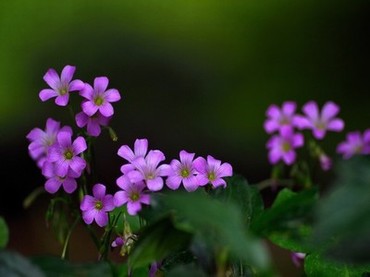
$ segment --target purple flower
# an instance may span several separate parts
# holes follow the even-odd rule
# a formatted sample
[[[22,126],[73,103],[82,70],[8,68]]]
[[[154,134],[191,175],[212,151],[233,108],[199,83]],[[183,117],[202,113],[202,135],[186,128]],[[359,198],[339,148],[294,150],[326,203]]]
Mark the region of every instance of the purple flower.
[[[120,147],[118,151],[118,155],[126,160],[131,163],[134,160],[139,157],[141,157],[145,158],[146,155],[148,150],[148,140],[146,139],[136,139],[134,145],[134,152],[128,145],[124,145]]]
[[[332,102],[325,103],[322,109],[322,112],[320,113],[316,102],[310,101],[303,106],[303,111],[306,115],[306,117],[300,116],[297,123],[301,129],[313,129],[313,136],[317,139],[323,139],[327,131],[332,131],[339,132],[343,130],[344,126],[343,120],[335,117],[339,112],[339,106]]]
[[[82,108],[83,112],[89,116],[94,115],[98,110],[104,117],[111,117],[114,113],[113,106],[109,103],[120,101],[121,97],[117,89],[107,89],[109,81],[107,77],[98,77],[94,79],[94,89],[90,85],[86,83],[84,89],[80,93],[80,95],[87,99],[87,100],[82,103]]]
[[[272,136],[266,145],[269,150],[269,160],[271,164],[276,164],[279,160],[283,160],[287,165],[291,165],[296,159],[296,154],[294,149],[303,146],[304,142],[303,134],[296,134],[290,129],[282,129],[281,133],[277,135]]]
[[[232,167],[229,163],[225,163],[221,164],[221,161],[216,159],[209,155],[208,155],[206,161],[202,156],[195,159],[193,163],[194,167],[198,173],[197,178],[199,186],[203,186],[209,183],[212,184],[213,188],[216,188],[220,186],[226,186],[226,183],[224,179],[221,178],[231,176],[233,175]]]
[[[362,135],[361,132],[357,131],[355,132],[351,132],[346,135],[346,141],[340,143],[337,147],[337,153],[342,154],[344,159],[348,159],[354,155],[363,154],[363,155],[370,154],[370,129],[367,129]]]
[[[113,196],[109,194],[106,194],[106,187],[102,184],[97,184],[93,186],[93,196],[85,195],[80,204],[80,208],[83,214],[83,219],[86,224],[91,224],[95,220],[97,224],[101,227],[107,225],[108,221],[108,216],[107,212],[114,210]]]
[[[306,254],[304,253],[296,252],[292,252],[291,255],[291,259],[295,266],[298,267],[302,266],[302,264],[305,258]]]
[[[148,275],[150,276],[148,277],[156,277],[156,275],[160,268],[162,264],[162,262],[155,262],[151,263],[151,264]]]
[[[87,133],[91,136],[92,136],[96,137],[100,135],[101,131],[101,126],[106,126],[108,125],[111,118],[112,117],[107,117],[103,116],[100,112],[98,112],[91,116],[89,116],[82,111],[82,112],[78,113],[75,118],[77,126],[81,128],[82,128],[87,125]]]
[[[71,130],[67,131],[60,131],[57,136],[57,144],[50,149],[48,158],[50,162],[55,162],[55,171],[58,176],[66,176],[70,169],[74,171],[79,177],[86,166],[86,161],[77,155],[78,155],[87,149],[86,140],[82,137],[78,137],[72,142],[72,131]]]
[[[298,127],[297,122],[299,118],[295,113],[296,107],[296,102],[287,101],[283,103],[281,110],[277,105],[272,105],[267,109],[266,114],[267,118],[264,124],[264,128],[267,133],[272,133],[286,127]]]
[[[67,65],[63,68],[60,78],[57,73],[54,69],[49,69],[43,78],[47,84],[52,88],[50,89],[44,89],[39,92],[39,97],[43,102],[51,98],[56,97],[55,103],[60,106],[66,106],[69,101],[69,92],[74,91],[78,91],[83,89],[85,85],[81,80],[72,80],[76,67]]]
[[[51,118],[49,118],[46,123],[45,132],[39,128],[35,128],[30,131],[27,135],[27,139],[31,142],[28,148],[30,156],[36,161],[38,162],[38,165],[41,169],[45,161],[50,147],[54,145],[56,141],[56,137],[59,131],[60,127],[60,122],[55,121]]]
[[[158,166],[161,161],[165,160],[165,156],[161,151],[157,150],[150,150],[145,159],[141,157],[136,158],[132,163],[136,170],[128,171],[127,175],[131,182],[136,183],[144,180],[149,190],[154,191],[158,191],[162,189],[163,185],[163,181],[162,177],[168,175],[170,165],[162,165]]]
[[[332,162],[331,158],[324,153],[322,153],[319,155],[319,159],[320,165],[322,169],[322,170],[327,171],[331,169],[332,167]]]
[[[73,171],[69,170],[66,176],[60,176],[56,174],[55,170],[55,166],[54,164],[49,162],[45,162],[43,168],[42,173],[47,179],[46,183],[45,184],[45,190],[50,193],[53,194],[59,190],[62,185],[64,190],[64,191],[68,193],[71,193],[75,191],[77,187],[77,183],[75,179],[79,177],[79,175]]]
[[[120,236],[119,236],[111,243],[111,247],[115,248],[118,247],[123,246],[125,241],[124,242],[124,238]]]
[[[195,154],[186,152],[183,149],[180,153],[180,161],[175,159],[171,161],[170,165],[171,169],[166,180],[166,184],[170,189],[174,190],[178,189],[182,182],[186,190],[190,192],[195,190],[199,187],[198,180],[196,177],[197,172],[194,167],[193,161]]]
[[[117,208],[127,203],[127,210],[128,214],[132,215],[136,215],[142,208],[142,204],[150,205],[150,195],[146,194],[144,190],[146,186],[144,182],[132,183],[127,176],[122,176],[117,180],[117,184],[122,190],[115,193],[114,198],[114,203]]]

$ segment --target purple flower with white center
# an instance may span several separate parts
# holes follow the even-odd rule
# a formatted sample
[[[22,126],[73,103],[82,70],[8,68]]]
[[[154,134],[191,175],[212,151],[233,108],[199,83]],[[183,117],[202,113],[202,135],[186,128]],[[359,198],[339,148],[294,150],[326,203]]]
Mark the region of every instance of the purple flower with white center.
[[[134,145],[134,152],[128,145],[124,145],[120,147],[117,154],[126,160],[131,163],[134,160],[139,157],[141,157],[145,158],[146,155],[148,150],[148,140],[146,139],[136,139]]]
[[[57,144],[50,149],[49,153],[48,160],[55,163],[55,171],[57,175],[62,177],[66,176],[69,170],[73,170],[80,177],[82,173],[86,166],[86,161],[82,158],[78,156],[87,149],[86,140],[82,137],[77,137],[72,143],[72,130],[69,131],[60,131],[57,136]]]
[[[266,132],[270,134],[276,131],[278,131],[282,128],[291,127],[289,128],[298,127],[297,122],[299,118],[295,113],[296,107],[296,103],[291,101],[287,101],[282,104],[281,110],[277,105],[272,105],[267,109],[266,114],[267,118],[264,124],[264,128]]]
[[[135,183],[131,182],[128,177],[122,176],[117,180],[117,184],[122,190],[115,193],[114,198],[114,203],[117,208],[127,203],[127,210],[128,214],[132,215],[136,215],[142,208],[142,204],[150,205],[150,198],[149,194],[146,194],[145,190],[146,186],[144,182],[142,181]]]
[[[340,143],[337,147],[337,153],[342,154],[344,159],[348,159],[355,155],[363,155],[370,154],[370,129],[367,129],[363,134],[359,131],[351,132],[346,135],[346,141]]]
[[[319,155],[319,159],[320,165],[322,169],[322,170],[327,171],[331,169],[332,167],[332,162],[331,158],[324,153],[323,153]]]
[[[131,182],[136,183],[144,180],[149,190],[154,191],[160,191],[163,187],[163,181],[162,177],[168,175],[169,170],[170,166],[165,164],[159,166],[159,163],[165,160],[165,156],[161,151],[157,150],[150,150],[145,159],[141,157],[136,158],[132,163],[135,168],[136,169],[126,173]]]
[[[111,247],[115,248],[118,247],[123,246],[125,241],[124,242],[124,238],[120,236],[119,236],[111,243]]]
[[[78,113],[75,118],[77,126],[81,128],[82,128],[87,125],[87,131],[88,135],[96,137],[100,135],[101,131],[101,126],[106,126],[108,125],[111,118],[112,117],[107,117],[103,116],[100,112],[96,112],[93,116],[89,116],[82,111],[82,112]]]
[[[206,161],[203,157],[199,157],[194,160],[193,165],[195,169],[198,173],[197,178],[199,186],[203,186],[209,183],[212,184],[213,188],[216,188],[220,186],[226,186],[226,181],[222,178],[232,176],[233,172],[232,167],[229,163],[221,163],[221,161],[216,159],[209,155],[208,155]]]
[[[291,259],[295,266],[297,267],[301,267],[303,262],[304,262],[304,260],[306,256],[306,254],[304,253],[296,252],[292,252],[291,255]]]
[[[46,159],[47,154],[50,147],[54,145],[56,141],[56,137],[60,129],[60,122],[55,121],[51,118],[49,118],[46,123],[45,131],[39,128],[35,128],[30,131],[27,135],[27,139],[31,142],[28,148],[29,153],[33,160],[37,161],[40,168],[42,167]]]
[[[83,112],[89,116],[94,115],[98,110],[104,117],[111,117],[114,113],[114,109],[110,102],[115,102],[120,101],[121,97],[117,89],[107,89],[109,82],[108,77],[98,77],[94,79],[94,88],[90,85],[86,83],[84,89],[80,91],[80,95],[87,99],[81,105]]]
[[[72,80],[76,67],[74,66],[67,65],[63,68],[60,78],[57,72],[53,69],[49,69],[43,78],[47,84],[52,88],[50,89],[44,89],[39,92],[39,97],[43,102],[51,98],[56,97],[55,103],[60,106],[66,106],[69,101],[69,92],[82,90],[86,85],[80,80]]]
[[[297,123],[301,129],[312,129],[313,135],[316,139],[323,139],[327,131],[332,131],[339,132],[343,130],[344,126],[344,121],[341,119],[335,117],[339,112],[340,109],[339,106],[332,102],[325,103],[320,114],[316,101],[310,101],[303,106],[303,111],[307,117],[300,116]]]
[[[43,168],[42,173],[47,179],[44,186],[46,191],[52,194],[56,193],[60,188],[62,186],[65,192],[69,193],[69,194],[74,192],[76,190],[77,186],[76,178],[80,177],[77,173],[71,170],[68,171],[67,175],[63,177],[56,174],[55,171],[55,166],[54,164],[49,162],[45,162]]]
[[[83,219],[86,224],[91,224],[95,220],[100,227],[104,227],[108,222],[108,212],[112,211],[115,207],[113,201],[113,196],[109,194],[106,194],[106,187],[102,184],[97,184],[93,186],[93,196],[85,195],[81,202],[80,207],[82,214]]]
[[[279,160],[283,160],[285,164],[290,165],[295,161],[296,157],[295,149],[303,146],[304,142],[304,138],[302,134],[296,134],[290,129],[282,129],[280,134],[272,136],[266,145],[269,150],[269,160],[271,164],[276,164]]]
[[[193,161],[195,154],[186,152],[183,149],[180,153],[180,160],[173,159],[170,164],[171,169],[166,180],[166,184],[170,189],[174,190],[178,189],[182,182],[186,190],[190,192],[194,191],[198,188],[199,184],[198,185],[198,180],[195,176],[197,173],[193,165]]]

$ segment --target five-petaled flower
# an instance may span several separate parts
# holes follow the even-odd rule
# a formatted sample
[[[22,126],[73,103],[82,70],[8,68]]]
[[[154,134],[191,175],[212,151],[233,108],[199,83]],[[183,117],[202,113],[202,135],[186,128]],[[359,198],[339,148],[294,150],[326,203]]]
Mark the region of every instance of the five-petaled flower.
[[[198,173],[197,178],[199,186],[203,186],[210,183],[214,189],[221,186],[226,186],[226,181],[222,178],[232,176],[233,172],[232,167],[229,163],[221,163],[221,161],[216,159],[209,155],[208,155],[206,160],[202,157],[196,158],[193,163],[194,167]]]
[[[86,224],[91,224],[95,220],[97,224],[101,227],[107,226],[108,220],[108,212],[112,211],[115,207],[113,201],[113,196],[109,194],[106,194],[106,187],[102,184],[97,184],[93,186],[93,196],[85,195],[81,202],[80,207],[83,215],[81,216]]]
[[[43,78],[47,84],[52,88],[50,89],[44,89],[40,91],[39,96],[43,102],[51,98],[56,97],[55,103],[60,106],[66,106],[69,101],[69,92],[82,90],[86,85],[80,80],[72,80],[76,67],[67,65],[63,68],[60,78],[56,71],[52,68],[47,71]]]
[[[60,188],[62,186],[65,192],[70,194],[74,192],[77,188],[77,183],[76,178],[78,178],[80,174],[78,174],[72,170],[68,170],[67,175],[63,176],[59,176],[55,171],[55,163],[45,162],[43,167],[42,169],[42,173],[47,179],[44,186],[46,191],[52,194],[56,193]]]
[[[144,182],[140,181],[136,183],[131,182],[127,176],[122,176],[117,180],[117,184],[122,190],[115,193],[114,198],[114,203],[117,208],[127,203],[127,210],[128,214],[132,215],[136,215],[142,208],[142,204],[150,205],[150,197],[145,190],[146,186]]]
[[[337,147],[337,153],[342,154],[344,159],[348,159],[354,155],[363,155],[370,154],[370,129],[366,129],[363,134],[359,131],[351,132],[346,135],[346,141],[340,143]]]
[[[283,129],[279,134],[272,136],[266,145],[269,150],[269,154],[268,157],[271,164],[276,164],[279,160],[283,160],[285,164],[289,165],[293,164],[296,158],[296,154],[295,149],[304,145],[304,140],[303,135],[299,133],[295,134],[292,129]]]
[[[289,128],[298,127],[298,123],[299,117],[295,113],[296,107],[296,103],[291,101],[287,101],[282,104],[281,110],[277,105],[273,104],[269,106],[266,112],[267,119],[264,124],[264,128],[266,132],[270,134],[283,128]]]
[[[325,137],[326,131],[332,131],[339,132],[343,130],[344,126],[343,120],[335,117],[339,112],[340,109],[339,106],[332,102],[326,102],[323,107],[321,113],[320,113],[316,102],[310,101],[303,106],[303,111],[306,116],[299,116],[297,121],[297,125],[302,129],[311,129],[313,132],[313,136],[317,139],[322,139]]]
[[[182,150],[179,155],[180,155],[180,160],[173,159],[170,164],[169,172],[167,173],[168,177],[166,180],[166,184],[170,189],[174,190],[178,189],[182,182],[184,187],[188,192],[195,191],[199,185],[197,177],[196,179],[197,172],[193,164],[193,160],[195,155],[194,153],[189,153],[184,150]]]
[[[114,109],[110,102],[115,102],[120,101],[121,97],[117,89],[107,89],[109,82],[108,77],[96,77],[94,80],[94,88],[89,84],[86,83],[84,89],[80,91],[80,95],[86,99],[81,105],[83,111],[86,115],[90,116],[94,115],[97,111],[101,111],[100,112],[103,116],[108,117],[112,116],[114,113]]]
[[[86,114],[82,111],[75,116],[76,123],[78,127],[82,128],[87,125],[87,131],[88,135],[96,137],[100,135],[101,131],[101,126],[106,126],[108,125],[111,118],[112,117],[106,117],[102,115],[99,111],[94,114],[90,116]]]
[[[59,176],[63,177],[66,176],[69,170],[73,170],[79,177],[86,166],[86,161],[82,158],[78,156],[87,149],[86,141],[82,136],[78,137],[72,142],[72,130],[66,130],[64,131],[60,131],[57,136],[57,143],[50,149],[48,159],[51,162],[55,163],[55,173]]]

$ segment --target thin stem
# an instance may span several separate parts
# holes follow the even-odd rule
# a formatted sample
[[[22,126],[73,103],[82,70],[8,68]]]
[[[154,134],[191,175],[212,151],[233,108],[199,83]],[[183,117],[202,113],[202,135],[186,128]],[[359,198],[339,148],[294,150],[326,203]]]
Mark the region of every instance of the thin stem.
[[[260,191],[266,188],[271,187],[279,186],[288,187],[292,187],[294,184],[293,180],[287,179],[278,179],[280,180],[272,179],[267,179],[263,181],[262,181],[256,185],[257,187]]]
[[[98,251],[100,250],[100,243],[96,235],[90,225],[85,225],[95,245]]]
[[[61,260],[62,259],[64,260],[66,257],[66,255],[69,243],[70,238],[73,230],[76,226],[80,219],[79,215],[74,222],[69,230],[69,231],[65,240],[61,256]]]

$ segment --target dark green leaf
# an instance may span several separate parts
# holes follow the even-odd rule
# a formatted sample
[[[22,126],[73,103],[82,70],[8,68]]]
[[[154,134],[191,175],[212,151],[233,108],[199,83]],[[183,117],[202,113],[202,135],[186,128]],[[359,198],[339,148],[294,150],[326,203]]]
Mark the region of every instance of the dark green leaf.
[[[188,265],[181,265],[174,268],[167,273],[166,272],[166,276],[171,277],[190,277],[188,276],[195,277],[206,277],[207,275],[199,268],[197,268],[194,264],[190,264]]]
[[[134,248],[129,257],[129,264],[133,269],[148,265],[154,261],[161,260],[171,253],[184,248],[189,245],[191,238],[191,234],[187,232],[175,229],[170,219],[169,218],[165,218],[147,227],[140,236],[134,247]]]
[[[94,263],[78,264],[74,264],[56,257],[45,256],[43,257],[36,257],[32,258],[32,262],[37,265],[45,274],[45,276],[55,277],[74,276],[99,277],[102,276],[113,276],[112,270],[109,264],[105,262]]]
[[[0,249],[5,248],[8,242],[9,238],[9,231],[6,223],[4,219],[0,215]]]
[[[14,252],[4,251],[0,251],[0,276],[13,277],[27,276],[38,277],[45,277],[44,273],[35,265],[31,263],[28,259]]]

